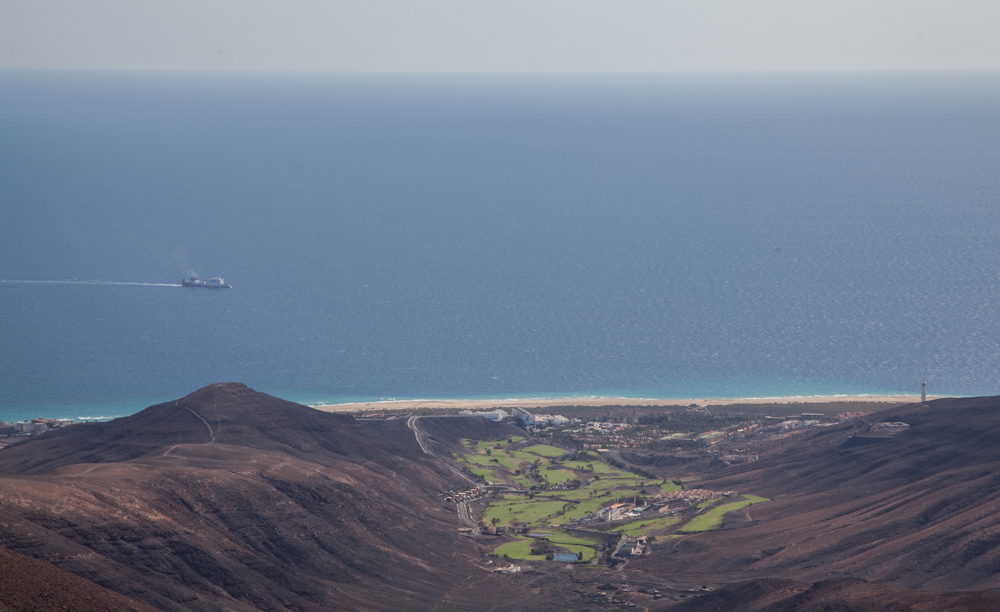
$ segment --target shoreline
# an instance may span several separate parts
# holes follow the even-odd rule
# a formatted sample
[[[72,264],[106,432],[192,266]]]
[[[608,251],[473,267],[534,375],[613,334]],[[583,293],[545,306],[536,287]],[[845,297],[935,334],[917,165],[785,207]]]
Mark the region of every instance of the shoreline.
[[[817,404],[840,403],[904,404],[920,402],[920,395],[842,396],[827,396],[732,398],[708,398],[662,399],[618,397],[598,398],[594,397],[542,399],[523,398],[503,399],[443,399],[397,400],[321,405],[311,407],[326,412],[410,411],[420,409],[460,409],[483,410],[514,407],[531,408],[565,407],[570,406],[592,407],[613,406],[618,407],[633,406],[656,407],[686,407],[692,404],[703,406],[757,405],[778,404]],[[929,401],[948,396],[927,396]]]

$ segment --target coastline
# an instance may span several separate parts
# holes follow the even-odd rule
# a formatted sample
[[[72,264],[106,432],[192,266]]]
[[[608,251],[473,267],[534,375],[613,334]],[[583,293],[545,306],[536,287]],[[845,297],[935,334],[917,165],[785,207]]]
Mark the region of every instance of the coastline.
[[[741,398],[709,398],[661,399],[616,397],[600,398],[586,397],[580,398],[533,399],[529,398],[495,399],[448,399],[392,400],[311,406],[316,409],[327,412],[409,411],[420,409],[461,409],[482,410],[517,407],[528,408],[541,408],[575,406],[593,407],[610,406],[685,407],[694,404],[709,406],[788,404],[853,403],[891,404],[895,405],[920,402],[920,395],[846,396],[826,396]],[[928,396],[928,401],[941,398],[945,396]]]

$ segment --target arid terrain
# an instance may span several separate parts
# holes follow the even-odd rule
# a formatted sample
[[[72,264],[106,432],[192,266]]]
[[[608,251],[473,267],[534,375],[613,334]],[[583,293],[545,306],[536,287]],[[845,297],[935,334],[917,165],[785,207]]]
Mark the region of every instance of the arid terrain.
[[[969,610],[1000,609],[1000,476],[1000,398],[945,399],[903,406],[787,434],[730,439],[707,449],[617,450],[589,456],[554,437],[536,440],[521,428],[473,416],[363,418],[322,412],[262,394],[237,383],[224,383],[109,423],[74,425],[12,443],[0,450],[0,544],[4,549],[0,609],[158,610],[599,610],[611,608],[768,611]],[[707,499],[674,518],[634,524],[659,531],[646,549],[629,559],[613,557],[609,547],[631,524],[614,523],[621,532],[570,522],[642,489],[645,496],[678,497],[685,491],[725,491],[748,501],[729,507],[726,500]],[[530,522],[566,532],[549,542],[580,553],[580,563],[545,561],[544,553],[516,556],[519,542],[530,542]],[[509,526],[495,537],[470,529],[481,516]],[[493,464],[509,481],[480,489]],[[451,498],[458,490],[478,491],[467,507]],[[86,591],[86,605],[50,595]],[[752,447],[754,461],[722,460]],[[694,528],[716,511],[718,522]],[[504,573],[491,570],[516,564],[520,571]],[[539,499],[553,506],[537,513]],[[39,590],[36,575],[52,587]],[[880,422],[906,423],[888,430]]]

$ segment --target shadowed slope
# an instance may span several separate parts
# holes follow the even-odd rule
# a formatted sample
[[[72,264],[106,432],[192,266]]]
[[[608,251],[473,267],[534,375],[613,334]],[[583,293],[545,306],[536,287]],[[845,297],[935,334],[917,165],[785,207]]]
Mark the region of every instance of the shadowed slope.
[[[932,593],[872,584],[859,579],[842,578],[809,585],[789,580],[763,579],[724,588],[674,608],[678,612],[882,612],[888,610],[895,612],[973,612],[1000,609],[1000,594],[985,592],[951,593]]]
[[[154,608],[99,586],[55,567],[47,563],[5,550],[0,549],[0,610],[15,612],[156,612]]]
[[[356,609],[400,610],[428,608],[459,582],[473,585],[489,575],[474,566],[479,550],[458,535],[455,509],[434,494],[454,485],[455,477],[422,452],[404,421],[356,422],[350,417],[325,413],[258,393],[240,384],[218,384],[112,423],[69,428],[57,436],[44,435],[0,452],[0,466],[19,475],[0,476],[0,545],[51,561],[59,567],[165,610],[323,610]]]
[[[996,398],[969,398],[906,406],[878,414],[879,420],[907,422],[912,427],[891,437],[881,437],[865,423],[828,428],[809,435],[773,457],[716,472],[699,486],[760,494],[775,500],[731,514],[726,525],[740,527],[679,538],[636,564],[647,571],[696,576],[728,575],[731,580],[773,575],[810,581],[840,576],[852,576],[914,588],[949,589],[1000,589],[1000,474],[1000,401]]]

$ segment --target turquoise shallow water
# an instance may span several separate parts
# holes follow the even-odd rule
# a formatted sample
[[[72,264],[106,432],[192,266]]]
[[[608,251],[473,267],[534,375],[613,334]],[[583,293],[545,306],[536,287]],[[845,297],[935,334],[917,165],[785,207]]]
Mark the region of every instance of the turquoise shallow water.
[[[118,415],[181,396],[212,382],[233,381],[307,405],[394,398],[627,397],[675,398],[917,393],[922,379],[933,394],[1000,394],[1000,177],[1000,78],[989,74],[915,79],[902,76],[602,78],[444,78],[5,74],[0,74],[0,281],[0,329],[0,418]],[[224,276],[233,290],[209,291],[175,286],[189,276]]]
[[[831,381],[807,381],[781,380],[767,381],[730,380],[690,382],[664,387],[640,389],[610,389],[570,393],[527,393],[511,395],[474,395],[459,397],[367,396],[331,395],[290,391],[263,391],[280,398],[310,406],[371,402],[385,402],[409,400],[563,400],[606,398],[617,400],[622,398],[647,399],[728,399],[751,398],[804,398],[813,397],[918,395],[920,390],[874,390]],[[129,415],[149,406],[177,399],[164,397],[126,400],[92,401],[66,405],[36,405],[8,408],[2,412],[4,420],[12,422],[42,417],[86,421],[102,421]]]

